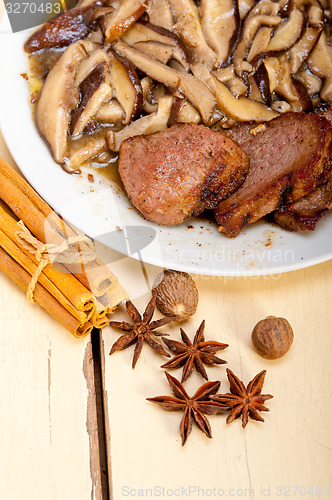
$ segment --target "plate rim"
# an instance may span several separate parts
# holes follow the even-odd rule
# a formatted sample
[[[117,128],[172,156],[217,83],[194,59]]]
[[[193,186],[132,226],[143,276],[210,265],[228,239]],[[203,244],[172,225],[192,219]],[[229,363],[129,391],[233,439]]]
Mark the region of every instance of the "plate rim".
[[[332,247],[331,251],[327,251],[323,254],[306,258],[299,262],[277,265],[270,268],[264,267],[261,269],[256,267],[251,269],[228,269],[210,268],[206,266],[202,268],[194,262],[174,262],[171,267],[178,270],[200,275],[218,276],[223,277],[244,277],[267,276],[285,273],[303,269],[317,265],[332,259]],[[21,156],[12,143],[12,138],[6,125],[4,116],[0,112],[0,127],[7,147],[23,175],[42,198],[53,207],[62,216],[61,206],[54,206],[54,201],[49,199],[48,193],[43,194],[35,183],[34,175],[21,166],[22,164]],[[154,254],[144,255],[144,259],[138,254],[133,254],[129,257],[160,267],[165,267],[165,262],[161,262],[158,257],[154,258]],[[53,165],[58,169],[61,169],[53,160],[45,143],[40,137],[41,143],[47,151]],[[33,29],[16,34],[21,38],[28,35]],[[75,220],[75,225],[89,235],[84,224],[81,227]],[[6,13],[0,21],[0,31],[6,20]],[[3,37],[8,37],[8,34],[0,34],[0,44]],[[170,229],[167,227],[154,225],[159,229]],[[67,178],[73,177],[63,172],[63,175]],[[98,235],[93,238],[100,242]],[[0,96],[0,102],[5,98]],[[68,178],[68,184],[73,184]],[[32,118],[30,123],[33,125]],[[114,249],[114,247],[107,245],[108,246]],[[12,34],[10,36],[16,36]]]

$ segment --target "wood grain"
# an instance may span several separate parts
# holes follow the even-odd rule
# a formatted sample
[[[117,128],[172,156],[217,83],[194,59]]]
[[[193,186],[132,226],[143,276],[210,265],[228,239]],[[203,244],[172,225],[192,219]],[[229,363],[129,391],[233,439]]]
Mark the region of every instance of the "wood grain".
[[[95,369],[90,341],[86,339],[79,340],[74,338],[50,316],[35,304],[28,303],[24,293],[1,272],[0,278],[0,389],[2,400],[0,407],[0,429],[1,443],[0,466],[0,498],[8,500],[38,500],[42,498],[68,500],[101,500],[105,482],[100,460],[97,420]],[[0,132],[0,156],[18,170],[6,146]]]
[[[212,489],[224,491],[224,495],[239,497],[255,493],[255,497],[263,498],[262,488],[272,498],[289,495],[295,498],[303,498],[304,492],[313,491],[315,497],[322,491],[331,492],[332,448],[332,428],[330,422],[332,407],[331,389],[332,385],[331,353],[332,349],[331,303],[332,295],[332,261],[312,268],[276,276],[257,278],[224,278],[200,277],[196,279],[200,295],[199,307],[194,317],[181,325],[189,336],[193,336],[202,319],[206,319],[206,338],[218,340],[229,344],[229,348],[222,353],[230,368],[247,384],[262,368],[267,370],[264,392],[273,394],[274,398],[266,403],[271,412],[263,414],[266,423],[250,421],[246,429],[242,429],[240,420],[226,426],[224,416],[210,417],[213,439],[207,439],[195,426],[186,445],[182,449],[179,431],[180,413],[165,411],[145,401],[146,397],[171,394],[163,372],[159,367],[164,361],[146,345],[134,371],[130,368],[133,348],[108,356],[111,346],[121,332],[111,327],[103,330],[105,352],[105,394],[107,399],[110,424],[110,453],[112,457],[112,471],[114,500],[120,500],[125,494],[138,495],[139,488],[145,493],[150,489],[156,495],[163,487],[174,495],[193,486],[192,497],[198,499],[198,487],[207,496]],[[268,315],[285,316],[293,326],[295,338],[292,348],[285,357],[274,361],[261,359],[251,345],[251,330],[257,322]],[[228,392],[229,387],[225,373],[225,366],[207,368],[210,380],[222,380],[221,391]],[[150,295],[146,293],[137,297],[137,282],[133,287],[129,276],[124,285],[136,298],[135,303],[142,311]],[[203,381],[196,373],[185,383],[190,395]],[[164,331],[179,339],[179,325],[164,327]],[[146,266],[151,285],[160,269]],[[117,311],[113,319],[123,318],[126,314]],[[181,370],[173,370],[172,374],[180,378]],[[141,276],[143,289],[146,280]]]
[[[166,412],[148,402],[144,398],[169,393],[169,388],[160,366],[164,361],[146,345],[135,370],[131,369],[132,347],[111,357],[107,354],[120,332],[109,327],[102,332],[101,363],[106,422],[108,475],[114,500],[145,493],[147,497],[190,497],[196,500],[204,496],[269,497],[318,498],[332,496],[332,399],[331,395],[332,379],[331,357],[332,345],[331,307],[332,293],[332,261],[315,267],[274,277],[232,279],[201,277],[196,279],[200,295],[199,309],[192,319],[181,325],[191,337],[202,319],[206,318],[206,337],[228,343],[230,347],[222,353],[230,368],[247,383],[259,370],[268,369],[264,391],[274,394],[274,399],[267,402],[271,412],[263,414],[266,423],[250,421],[246,429],[242,429],[239,421],[226,425],[224,416],[210,417],[213,439],[209,440],[194,427],[187,444],[182,449],[178,428],[181,416],[178,412]],[[95,384],[91,345],[84,340],[74,339],[42,310],[26,302],[25,295],[0,273],[0,389],[2,397],[0,408],[0,498],[11,500],[31,499],[70,500],[100,499],[102,494],[100,455],[98,446]],[[286,317],[293,326],[295,338],[292,348],[285,357],[275,361],[262,360],[253,350],[250,339],[251,330],[257,321],[271,314]],[[145,274],[139,262],[126,258],[114,260],[112,268],[142,311],[150,296],[149,288],[160,269],[147,265]],[[222,381],[221,392],[229,391],[224,366],[208,368],[209,379]],[[195,373],[185,385],[190,394],[204,381]],[[0,135],[0,155],[13,166],[15,165]],[[179,324],[162,329],[179,339]],[[119,319],[124,317],[123,306],[113,317]],[[181,371],[172,371],[179,378]],[[0,16],[4,6],[0,3]]]

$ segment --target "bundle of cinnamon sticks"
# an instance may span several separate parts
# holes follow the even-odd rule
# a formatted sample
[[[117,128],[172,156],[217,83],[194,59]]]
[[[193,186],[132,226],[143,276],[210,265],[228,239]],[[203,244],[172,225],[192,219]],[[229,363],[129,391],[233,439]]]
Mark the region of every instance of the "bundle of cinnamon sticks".
[[[109,323],[108,317],[121,302],[127,299],[128,295],[112,272],[91,250],[91,241],[56,214],[50,207],[15,170],[0,158],[0,268],[25,291],[30,291],[34,301],[46,310],[74,336],[80,338],[90,333],[93,327],[102,328]],[[75,240],[76,244],[71,246],[71,255],[76,252],[78,258],[64,259],[58,258],[55,264],[50,260],[40,265],[41,259],[45,259],[45,251],[42,256],[32,248],[30,241],[35,241],[46,250],[66,247],[66,242]],[[22,241],[22,227],[28,236],[26,241]],[[85,260],[83,255],[88,255],[89,259]],[[34,287],[31,293],[31,283]]]

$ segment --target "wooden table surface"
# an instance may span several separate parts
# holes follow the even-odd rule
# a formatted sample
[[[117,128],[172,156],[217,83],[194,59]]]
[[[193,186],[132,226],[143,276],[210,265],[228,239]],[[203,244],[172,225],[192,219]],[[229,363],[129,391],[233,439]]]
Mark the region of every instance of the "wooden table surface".
[[[131,498],[191,498],[211,497],[332,498],[332,363],[332,261],[311,268],[275,276],[256,278],[216,278],[204,276],[195,278],[200,295],[199,306],[195,316],[182,325],[189,336],[193,336],[201,321],[206,319],[206,337],[228,343],[229,347],[221,355],[246,384],[262,369],[268,370],[263,392],[274,394],[274,398],[266,403],[271,412],[263,414],[265,423],[251,421],[244,430],[239,419],[227,426],[223,415],[210,417],[213,439],[209,440],[194,426],[186,445],[182,448],[179,434],[180,412],[167,412],[146,401],[146,397],[171,394],[160,366],[162,360],[146,345],[135,370],[131,368],[132,347],[109,357],[110,347],[120,334],[118,330],[108,327],[100,335],[94,331],[94,339],[76,340],[36,305],[28,303],[24,294],[4,274],[0,274],[0,444],[0,498],[4,500],[95,500]],[[269,315],[285,316],[293,326],[295,338],[291,351],[279,361],[266,361],[257,355],[251,346],[250,333],[256,322]],[[150,287],[161,269],[124,257],[111,265],[128,292],[141,312],[150,298]],[[223,366],[208,368],[210,380],[221,380],[221,392],[230,390]],[[17,169],[3,139],[0,134],[0,156]],[[194,392],[203,380],[195,373],[185,385],[189,393]],[[162,329],[179,339],[179,323]],[[122,306],[114,315],[114,320],[126,319]],[[174,370],[173,375],[180,377],[180,370]]]

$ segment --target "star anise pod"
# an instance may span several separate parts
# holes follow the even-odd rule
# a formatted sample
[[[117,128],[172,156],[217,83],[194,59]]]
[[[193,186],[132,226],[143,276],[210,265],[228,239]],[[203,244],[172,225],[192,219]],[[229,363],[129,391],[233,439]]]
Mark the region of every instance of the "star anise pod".
[[[228,347],[228,344],[224,344],[216,341],[205,341],[204,336],[205,321],[203,320],[196,333],[193,342],[191,341],[182,328],[180,330],[183,343],[165,338],[161,338],[167,347],[177,355],[160,367],[168,369],[178,368],[184,366],[181,383],[185,382],[191,374],[195,366],[196,370],[202,375],[204,379],[208,380],[208,378],[204,365],[223,364],[228,363],[222,359],[215,356],[215,353]]]
[[[210,438],[212,437],[210,424],[204,414],[211,415],[224,411],[220,404],[211,400],[209,397],[217,392],[220,386],[220,381],[211,382],[207,382],[200,387],[192,397],[188,395],[183,386],[177,379],[166,372],[165,374],[175,397],[167,396],[162,396],[151,398],[147,398],[147,400],[158,404],[168,411],[184,410],[184,414],[180,425],[180,429],[182,440],[182,445],[184,445],[192,429],[193,420],[203,433]]]
[[[237,376],[229,369],[227,369],[227,374],[230,384],[230,389],[231,393],[223,394],[217,394],[212,397],[212,400],[220,403],[227,410],[231,410],[226,422],[229,423],[242,415],[242,427],[244,428],[248,422],[248,417],[251,417],[252,419],[264,422],[264,419],[260,416],[259,411],[270,411],[267,407],[263,405],[265,401],[272,398],[273,396],[269,394],[261,395],[266,371],[265,369],[255,376],[253,380],[249,382],[247,389]]]
[[[151,322],[154,313],[156,302],[155,296],[153,297],[148,304],[142,317],[134,305],[131,301],[126,301],[126,309],[128,314],[134,323],[111,321],[109,324],[113,327],[117,328],[125,332],[113,345],[110,352],[110,355],[117,351],[122,350],[136,343],[133,359],[132,366],[134,369],[141,352],[145,340],[154,350],[167,357],[171,357],[170,356],[163,347],[152,338],[152,336],[164,336],[165,334],[154,331],[156,329],[178,319],[178,316],[173,316],[167,317]]]

